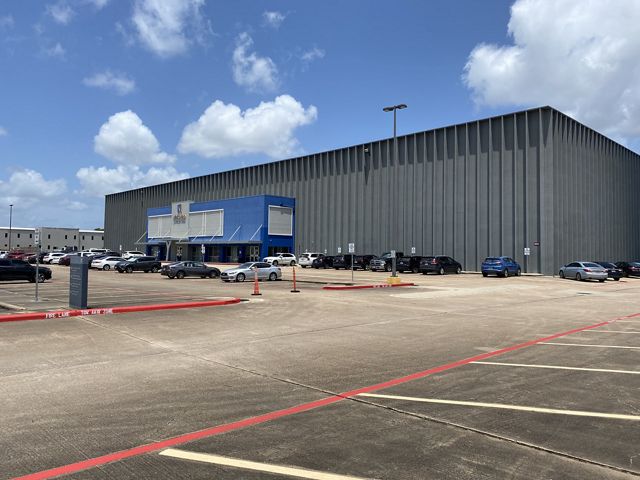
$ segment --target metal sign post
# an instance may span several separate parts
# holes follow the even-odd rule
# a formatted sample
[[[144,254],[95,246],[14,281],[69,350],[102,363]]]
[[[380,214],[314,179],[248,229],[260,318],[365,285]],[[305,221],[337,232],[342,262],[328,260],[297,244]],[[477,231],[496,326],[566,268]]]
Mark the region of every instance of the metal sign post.
[[[205,259],[206,248],[204,244],[201,244],[201,250],[202,260],[204,263]]]
[[[38,302],[39,300],[39,272],[40,250],[41,250],[40,243],[40,230],[36,227],[34,234],[34,241],[37,247],[36,254],[36,262],[35,285],[35,301]]]
[[[352,284],[354,281],[354,262],[355,244],[353,243],[349,243],[348,246],[349,253],[351,254],[351,276]]]
[[[392,261],[392,277],[397,277],[396,264],[396,252],[395,250],[391,250],[390,255],[391,253]]]

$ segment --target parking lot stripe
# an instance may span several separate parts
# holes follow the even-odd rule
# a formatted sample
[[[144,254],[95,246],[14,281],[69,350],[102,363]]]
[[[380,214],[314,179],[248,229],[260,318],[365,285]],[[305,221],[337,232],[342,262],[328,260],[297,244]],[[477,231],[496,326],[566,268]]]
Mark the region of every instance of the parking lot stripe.
[[[587,332],[596,333],[608,333],[627,334],[640,334],[640,331],[634,331],[614,330],[591,330]]]
[[[621,420],[640,421],[640,415],[617,414],[585,411],[557,409],[515,405],[452,400],[414,397],[400,396],[368,393],[358,394],[358,396],[384,399],[410,401],[414,402],[466,406],[484,408],[491,408],[522,411],[538,413],[543,413],[564,415],[616,419]]]
[[[362,477],[358,477],[335,474],[318,471],[286,466],[262,463],[209,454],[193,452],[176,449],[168,449],[160,452],[160,455],[187,460],[226,466],[242,469],[283,475],[292,477],[316,480],[366,480]]]
[[[611,324],[617,320],[613,319],[573,329],[489,352],[484,353],[394,379],[331,396],[310,402],[233,422],[212,427],[176,436],[149,444],[142,445],[65,465],[18,477],[13,480],[44,480],[89,469],[133,457],[165,449],[193,441],[260,424],[277,419],[323,407],[361,394],[379,390],[412,381],[482,360],[535,345],[539,343]]]
[[[554,369],[578,371],[611,373],[630,374],[640,374],[640,371],[632,371],[622,370],[576,367],[559,366],[551,365],[527,364],[509,363],[493,362],[477,361],[472,364],[493,365],[499,366],[522,367],[548,369]]]
[[[590,344],[568,343],[544,342],[539,342],[540,345],[547,345],[568,346],[589,347],[600,348],[604,348],[627,349],[634,349],[640,350],[640,347],[636,346],[629,346],[607,345]]]

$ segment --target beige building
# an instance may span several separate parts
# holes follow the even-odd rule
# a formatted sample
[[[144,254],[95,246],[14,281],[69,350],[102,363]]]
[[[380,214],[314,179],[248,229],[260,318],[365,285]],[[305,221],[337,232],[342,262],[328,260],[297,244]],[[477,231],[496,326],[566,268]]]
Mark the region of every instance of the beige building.
[[[49,227],[40,227],[40,242],[43,251],[76,250],[86,250],[90,248],[103,248],[104,244],[104,232],[101,230],[83,230],[75,228]],[[0,250],[8,250],[10,245],[12,249],[27,249],[36,247],[34,236],[35,234],[35,228],[31,228],[11,227],[11,241],[9,241],[9,227],[0,227]]]

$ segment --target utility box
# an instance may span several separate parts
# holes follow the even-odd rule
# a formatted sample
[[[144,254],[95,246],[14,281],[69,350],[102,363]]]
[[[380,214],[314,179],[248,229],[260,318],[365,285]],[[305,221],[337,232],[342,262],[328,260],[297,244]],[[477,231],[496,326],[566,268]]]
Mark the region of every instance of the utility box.
[[[88,306],[88,279],[90,259],[89,257],[79,256],[72,256],[70,260],[70,272],[69,295],[69,308],[86,309]]]

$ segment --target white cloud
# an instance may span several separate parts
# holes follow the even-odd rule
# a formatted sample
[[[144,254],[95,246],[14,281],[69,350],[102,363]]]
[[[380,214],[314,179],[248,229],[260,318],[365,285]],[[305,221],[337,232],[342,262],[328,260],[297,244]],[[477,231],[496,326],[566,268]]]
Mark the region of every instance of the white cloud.
[[[160,150],[160,144],[152,132],[133,111],[128,110],[113,115],[102,125],[98,134],[94,138],[94,150],[99,154],[115,162],[130,165],[157,164],[169,164],[175,162],[175,157]]]
[[[65,180],[61,179],[51,180],[46,180],[41,173],[30,169],[21,170],[13,172],[7,181],[0,180],[0,201],[3,204],[13,204],[22,208],[27,208],[38,204],[43,201],[49,201],[66,193],[67,187]]]
[[[12,15],[9,14],[7,15],[0,16],[0,29],[6,29],[11,28],[15,25],[14,19]]]
[[[479,105],[550,105],[558,108],[595,128],[617,137],[640,137],[640,69],[637,62],[640,54],[640,2],[621,2],[617,0],[558,0],[551,2],[544,0],[517,0],[512,7],[508,30],[514,44],[501,46],[485,44],[477,45],[470,54],[462,79],[472,91],[475,102]]]
[[[253,45],[253,40],[248,33],[244,32],[238,36],[233,54],[233,61],[232,68],[234,81],[239,85],[245,87],[251,91],[274,91],[278,85],[278,70],[271,58],[258,56],[255,52],[247,52]]]
[[[325,55],[325,51],[316,47],[312,48],[312,49],[305,52],[301,55],[301,59],[305,62],[309,63],[317,59],[322,59]]]
[[[278,29],[286,18],[286,15],[278,11],[264,11],[263,14],[263,19],[265,24],[273,28]]]
[[[111,0],[84,0],[88,3],[91,4],[98,10],[100,10],[104,8],[110,1]]]
[[[46,9],[47,13],[51,16],[54,21],[62,25],[66,25],[70,23],[76,12],[64,1],[60,1],[54,4],[47,5]]]
[[[55,58],[64,59],[66,55],[66,51],[62,46],[60,43],[56,43],[53,47],[47,48],[44,49],[44,52],[47,56]]]
[[[108,194],[146,186],[159,184],[184,179],[190,176],[184,172],[179,172],[173,167],[152,167],[145,171],[134,165],[132,166],[120,165],[115,168],[99,167],[90,166],[82,168],[77,171],[76,176],[82,185],[84,194],[100,197]]]
[[[160,57],[168,57],[185,53],[194,41],[201,42],[205,31],[203,18],[200,10],[204,5],[204,0],[135,0],[132,21],[140,41],[144,46]]]
[[[182,153],[192,153],[209,158],[258,153],[263,153],[273,157],[280,157],[291,155],[299,150],[299,144],[294,135],[295,128],[312,123],[317,117],[317,108],[312,105],[305,109],[301,103],[289,95],[277,96],[273,102],[262,102],[257,107],[243,111],[235,104],[226,104],[219,100],[214,101],[197,121],[187,125],[183,131],[178,150]]]
[[[95,74],[95,75],[83,79],[83,83],[87,86],[113,90],[120,95],[125,95],[134,91],[136,85],[134,80],[121,73],[116,73],[107,70],[104,72]]]
[[[4,127],[0,126],[0,137],[9,135],[8,134],[8,132]]]

